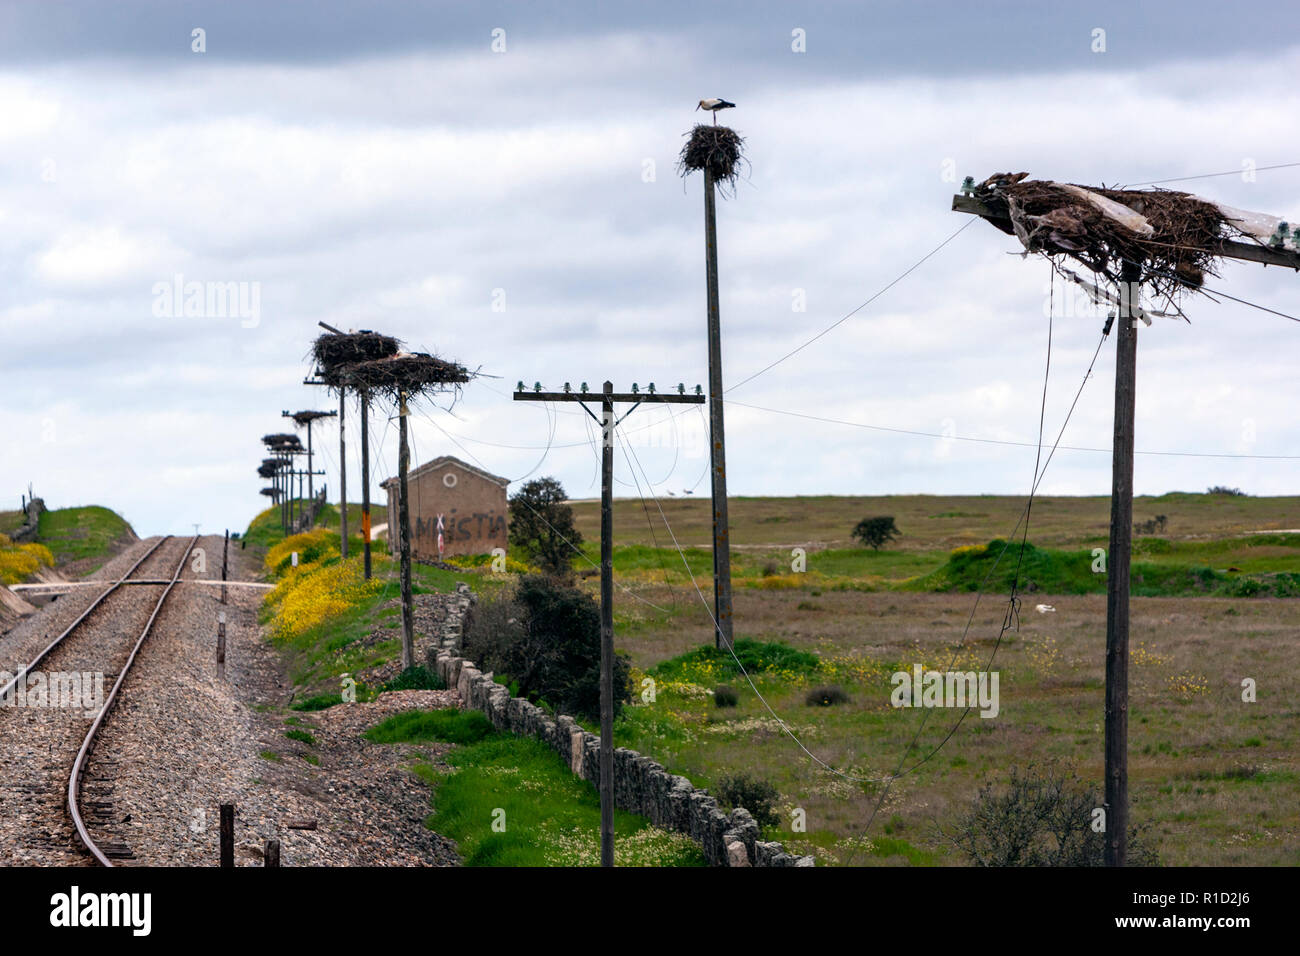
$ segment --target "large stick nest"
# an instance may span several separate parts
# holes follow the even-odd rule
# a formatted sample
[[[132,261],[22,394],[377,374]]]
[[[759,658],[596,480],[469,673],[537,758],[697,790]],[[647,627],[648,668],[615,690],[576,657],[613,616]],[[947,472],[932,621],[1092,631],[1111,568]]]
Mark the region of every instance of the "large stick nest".
[[[694,171],[708,171],[715,182],[734,189],[739,173],[740,164],[744,158],[744,139],[729,127],[707,124],[697,124],[688,135],[688,139],[680,153],[677,165],[678,172],[683,177]]]
[[[300,411],[295,413],[291,416],[292,420],[300,427],[321,418],[329,417],[335,413],[331,412],[317,411]]]
[[[302,445],[297,435],[285,433],[264,435],[262,441],[271,451],[286,453],[305,450]]]
[[[360,362],[372,361],[398,354],[402,343],[394,337],[366,330],[356,332],[323,334],[314,341],[310,355],[319,368],[322,380],[337,390],[340,384],[339,373],[344,367]]]
[[[401,343],[394,337],[366,330],[356,332],[322,334],[316,339],[312,349],[312,357],[325,369],[361,361],[369,361],[397,354]]]
[[[260,490],[260,494],[270,497],[275,498],[279,493],[278,489],[271,487],[265,487]]]
[[[1010,219],[1009,224],[994,220],[996,226],[1018,237],[1027,250],[1050,256],[1067,256],[1117,282],[1122,261],[1143,265],[1143,281],[1155,294],[1171,296],[1201,287],[1206,274],[1215,275],[1222,240],[1242,235],[1215,205],[1185,192],[1166,190],[1126,190],[1079,186],[1140,215],[1151,227],[1150,235],[1130,229],[1086,199],[1056,183],[1025,179],[1023,174],[997,174],[976,187],[975,197]]]
[[[266,460],[258,467],[257,472],[260,478],[270,478],[276,475],[280,470],[282,463],[280,460]]]
[[[369,361],[352,363],[341,367],[337,370],[339,382],[347,387],[386,394],[397,400],[404,392],[409,399],[424,394],[457,390],[473,376],[463,365],[424,353],[399,353],[392,356]]]

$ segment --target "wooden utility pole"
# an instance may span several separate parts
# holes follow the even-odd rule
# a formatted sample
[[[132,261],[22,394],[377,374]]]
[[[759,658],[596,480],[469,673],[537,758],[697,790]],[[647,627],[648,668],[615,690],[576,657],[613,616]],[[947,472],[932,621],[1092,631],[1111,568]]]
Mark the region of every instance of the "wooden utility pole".
[[[340,554],[343,559],[348,558],[348,520],[346,478],[345,402],[345,388],[339,383],[339,410],[338,414],[339,428],[340,505]],[[342,331],[322,321],[318,321],[319,326],[332,334],[341,335]],[[320,381],[309,381],[304,384],[327,384]]]
[[[345,391],[340,385],[339,390],[339,411],[338,415],[339,429],[340,502],[340,534],[341,538],[340,551],[342,559],[348,558],[348,517],[346,483],[346,450],[345,427]]]
[[[407,392],[401,391],[399,398],[399,511],[400,536],[401,592],[403,618],[402,666],[404,670],[415,667],[413,605],[411,575],[411,533],[408,488],[408,475],[409,465]],[[366,556],[369,561],[369,548],[367,543]]]
[[[370,501],[370,474],[368,450],[369,446],[368,431],[369,391],[360,387],[357,391],[360,398],[361,444],[362,511],[361,524],[364,558],[364,578],[370,581],[372,574]],[[403,407],[402,425],[405,429],[405,407]],[[405,431],[403,431],[403,441],[405,444]]]
[[[1107,555],[1107,612],[1105,718],[1105,833],[1104,859],[1107,866],[1126,866],[1129,823],[1129,794],[1127,764],[1128,732],[1128,672],[1130,625],[1130,586],[1135,428],[1137,318],[1144,264],[1123,260],[1120,273],[1112,457],[1112,486],[1109,547]],[[1279,244],[1261,245],[1220,238],[1206,250],[1216,256],[1300,269],[1300,255]],[[955,195],[952,210],[981,216],[1006,232],[1012,232],[1008,214],[992,208],[976,196]]]
[[[614,393],[612,383],[606,380],[599,395],[587,394],[585,384],[581,392],[573,393],[566,384],[563,392],[523,391],[522,383],[512,398],[519,401],[577,401],[600,427],[602,436],[601,563],[600,748],[601,866],[614,866],[614,800],[613,735],[614,689],[613,578],[612,559],[613,515],[612,500],[614,428],[642,402],[702,404],[706,399],[700,394],[688,395],[679,387],[679,394],[657,394],[652,384],[647,392]],[[633,408],[616,420],[614,416],[615,403],[633,403]],[[598,419],[585,404],[598,398],[601,403],[601,415]]]
[[[1122,866],[1126,863],[1129,810],[1127,768],[1128,714],[1128,680],[1133,477],[1134,471],[1137,322],[1135,310],[1139,301],[1142,264],[1123,261],[1120,274],[1112,453],[1112,485],[1109,547],[1107,557],[1107,617],[1105,719],[1105,861],[1108,866]]]
[[[730,647],[733,643],[733,613],[730,562],[730,544],[726,476],[719,296],[718,285],[715,185],[710,168],[704,168],[704,183],[709,373],[709,395],[713,525],[713,554],[715,609],[715,647]]]

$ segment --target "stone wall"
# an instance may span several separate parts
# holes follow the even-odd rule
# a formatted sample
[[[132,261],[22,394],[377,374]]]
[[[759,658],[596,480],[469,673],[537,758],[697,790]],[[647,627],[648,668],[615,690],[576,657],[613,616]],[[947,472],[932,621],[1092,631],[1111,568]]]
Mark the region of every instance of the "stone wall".
[[[40,513],[46,510],[43,499],[37,497],[28,502],[25,524],[10,534],[10,539],[16,543],[35,541],[38,535]]]
[[[813,866],[813,856],[794,857],[780,843],[761,841],[759,828],[747,810],[740,807],[726,814],[713,796],[695,787],[684,777],[671,775],[658,763],[627,748],[616,748],[614,756],[615,803],[619,809],[643,815],[657,826],[685,833],[699,844],[711,866]],[[474,596],[466,584],[458,583],[456,602],[439,638],[427,651],[427,665],[444,679],[447,687],[457,689],[464,705],[482,711],[498,729],[542,740],[558,753],[575,774],[600,788],[599,736],[583,730],[572,717],[563,715],[553,718],[529,701],[511,696],[509,690],[460,655],[462,628]]]

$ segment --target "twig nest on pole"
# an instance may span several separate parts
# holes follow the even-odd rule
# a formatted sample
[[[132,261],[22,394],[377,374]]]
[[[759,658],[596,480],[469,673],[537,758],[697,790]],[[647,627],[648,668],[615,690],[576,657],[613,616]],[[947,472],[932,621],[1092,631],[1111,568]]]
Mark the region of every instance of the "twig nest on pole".
[[[277,433],[263,436],[262,442],[273,449],[281,447],[288,447],[290,448],[302,445],[297,435],[286,433]]]
[[[1200,288],[1206,273],[1214,275],[1221,240],[1247,235],[1216,204],[1184,192],[1168,190],[1121,190],[1025,179],[1026,174],[996,174],[974,188],[974,196],[991,208],[1007,214],[1011,225],[998,227],[1017,236],[1027,251],[1072,257],[1090,269],[1117,281],[1121,261],[1141,263],[1146,271],[1143,280],[1156,294],[1169,295]]]
[[[257,470],[258,477],[267,478],[271,478],[278,472],[281,463],[277,460],[271,460],[260,465]]]
[[[320,411],[300,411],[293,414],[291,417],[295,424],[301,427],[321,418],[330,417],[331,413]]]
[[[715,182],[734,188],[743,156],[744,139],[729,127],[709,124],[697,124],[687,136],[689,137],[680,154],[677,166],[678,172],[683,177],[694,171],[708,171]]]
[[[401,342],[394,337],[367,330],[357,332],[337,334],[331,333],[323,334],[316,339],[311,350],[311,357],[320,368],[321,376],[326,383],[336,388],[341,384],[338,377],[340,370],[349,365],[388,357],[399,353]]]
[[[272,487],[265,487],[260,490],[260,494],[265,496],[272,497],[276,496],[278,494],[278,490]]]
[[[338,369],[339,382],[349,387],[387,394],[396,399],[404,392],[409,399],[422,394],[456,389],[473,376],[463,365],[424,353],[399,353],[388,357],[346,365]]]

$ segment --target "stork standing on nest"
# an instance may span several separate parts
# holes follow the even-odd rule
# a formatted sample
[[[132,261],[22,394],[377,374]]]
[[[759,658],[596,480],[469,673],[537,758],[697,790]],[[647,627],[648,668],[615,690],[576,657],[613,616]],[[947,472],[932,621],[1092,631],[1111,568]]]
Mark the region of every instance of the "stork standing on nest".
[[[713,113],[713,121],[716,126],[717,122],[717,112],[723,109],[734,108],[735,104],[720,98],[712,98],[708,99],[702,99],[697,106],[697,111],[702,109]]]

